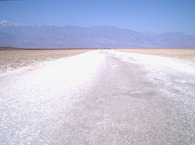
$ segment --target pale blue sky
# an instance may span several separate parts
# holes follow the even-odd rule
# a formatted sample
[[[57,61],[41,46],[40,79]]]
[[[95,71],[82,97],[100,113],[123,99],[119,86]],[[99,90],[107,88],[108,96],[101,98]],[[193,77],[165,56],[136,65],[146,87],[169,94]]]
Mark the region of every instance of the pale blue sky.
[[[0,0],[0,20],[6,20],[19,23],[26,24],[43,24],[48,23],[61,26],[69,25],[84,26],[86,27],[91,26],[115,26],[121,28],[126,28],[134,30],[142,31],[163,32],[181,32],[195,35],[195,0],[26,0],[4,1]]]

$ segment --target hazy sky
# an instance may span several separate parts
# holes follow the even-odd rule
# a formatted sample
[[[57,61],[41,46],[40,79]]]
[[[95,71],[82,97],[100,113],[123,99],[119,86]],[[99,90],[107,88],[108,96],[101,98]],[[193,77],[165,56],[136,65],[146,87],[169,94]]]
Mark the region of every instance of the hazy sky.
[[[127,28],[140,31],[167,32],[182,32],[191,34],[195,34],[195,0],[14,0],[10,1],[0,0],[0,20],[6,20],[19,23],[26,24],[43,24],[48,23],[61,26],[67,25],[86,26],[116,26],[122,28]]]

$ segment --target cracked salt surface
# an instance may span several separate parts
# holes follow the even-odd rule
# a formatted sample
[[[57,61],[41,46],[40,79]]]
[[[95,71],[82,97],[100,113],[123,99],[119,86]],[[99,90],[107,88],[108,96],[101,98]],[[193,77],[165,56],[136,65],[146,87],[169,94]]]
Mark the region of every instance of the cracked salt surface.
[[[75,56],[43,63],[32,67],[31,66],[13,71],[3,75],[4,76],[0,76],[0,115],[0,142],[2,145],[15,144],[34,144],[41,143],[45,144],[49,143],[49,139],[52,135],[63,123],[63,112],[67,111],[70,106],[80,99],[79,96],[85,94],[87,89],[93,86],[93,82],[94,83],[103,67],[104,57],[101,53],[93,52],[89,52]]]
[[[191,64],[184,63],[184,61],[178,60],[173,59],[165,57],[152,55],[142,54],[132,53],[128,53],[112,51],[112,53],[123,59],[126,59],[127,57],[132,59],[132,62],[134,59],[134,63],[143,64],[148,65],[153,68],[162,70],[163,69],[167,68],[168,69],[174,69],[174,70],[186,73],[195,74],[195,65],[193,64],[189,65]]]
[[[194,109],[195,111],[195,65],[193,64],[189,64],[183,61],[173,59],[159,56],[143,54],[131,53],[126,53],[122,52],[112,51],[112,54],[116,56],[121,58],[122,60],[141,65],[142,68],[147,71],[147,75],[145,77],[152,82],[157,86],[159,86],[159,90],[166,96],[170,99],[170,98],[178,101],[186,102],[184,103],[189,106],[187,108],[186,106],[188,113],[189,111],[192,113],[190,114],[195,114]],[[192,110],[189,110],[190,107]]]

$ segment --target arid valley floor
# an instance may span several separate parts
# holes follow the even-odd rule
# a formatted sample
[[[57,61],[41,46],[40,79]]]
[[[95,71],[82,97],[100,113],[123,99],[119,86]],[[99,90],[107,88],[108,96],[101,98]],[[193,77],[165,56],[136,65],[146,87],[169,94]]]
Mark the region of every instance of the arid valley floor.
[[[19,144],[41,145],[44,144],[51,145],[55,144],[70,145],[80,144],[87,145],[127,145],[136,144],[146,145],[183,144],[190,145],[195,144],[195,83],[195,49],[139,49],[85,50],[0,50],[0,144],[4,145]]]
[[[0,50],[0,70],[13,69],[22,67],[41,62],[46,61],[57,59],[74,55],[94,50],[92,49],[69,49],[67,50]],[[169,57],[182,60],[185,61],[195,63],[195,49],[115,49],[122,52],[139,53],[143,54],[156,55],[160,56]]]

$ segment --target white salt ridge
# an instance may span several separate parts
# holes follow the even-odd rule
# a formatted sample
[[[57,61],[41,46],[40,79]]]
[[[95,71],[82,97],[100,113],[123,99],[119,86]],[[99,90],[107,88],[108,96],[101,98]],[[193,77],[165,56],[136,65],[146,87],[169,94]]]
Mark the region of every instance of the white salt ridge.
[[[4,76],[0,78],[1,79],[0,84],[0,95],[1,93],[0,102],[0,115],[1,113],[0,122],[0,140],[1,144],[26,144],[35,143],[36,145],[36,140],[39,142],[43,141],[44,144],[47,144],[47,140],[52,137],[52,133],[62,124],[63,112],[66,112],[70,106],[80,99],[79,96],[86,92],[84,91],[91,87],[97,78],[100,72],[103,68],[104,56],[98,52],[94,51],[95,52],[90,52],[76,56],[71,57],[57,60],[41,64],[36,66],[30,67],[24,68]]]

